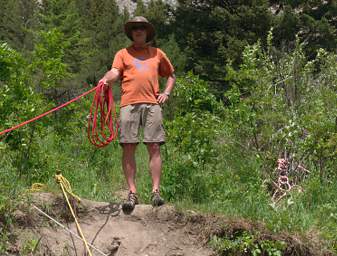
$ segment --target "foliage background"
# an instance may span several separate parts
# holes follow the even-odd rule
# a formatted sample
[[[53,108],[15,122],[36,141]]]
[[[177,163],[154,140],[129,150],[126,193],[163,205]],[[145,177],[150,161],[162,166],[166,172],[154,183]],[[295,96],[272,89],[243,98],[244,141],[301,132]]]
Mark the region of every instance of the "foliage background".
[[[336,28],[337,5],[335,1],[206,1],[179,0],[177,6],[173,7],[162,1],[138,2],[134,15],[144,15],[155,25],[157,32],[155,44],[166,52],[176,67],[178,79],[174,94],[164,108],[168,142],[162,148],[164,164],[162,193],[168,201],[180,207],[244,218],[263,223],[274,232],[285,231],[305,235],[313,231],[318,233],[323,242],[322,248],[337,252],[336,166],[337,162],[337,96]],[[114,0],[19,0],[7,1],[1,0],[0,21],[0,126],[1,131],[41,113],[70,99],[93,86],[108,69],[117,50],[130,44],[122,29],[124,22],[132,15],[126,10],[120,9]],[[87,116],[91,101],[89,97],[52,115],[6,135],[0,142],[0,207],[1,253],[5,251],[12,219],[11,215],[22,192],[34,182],[42,182],[55,189],[53,174],[59,169],[69,179],[77,193],[84,197],[108,201],[117,200],[113,193],[125,188],[120,161],[121,151],[117,141],[103,149],[93,148],[86,139]],[[311,172],[298,184],[301,190],[294,190],[277,204],[272,202],[273,182],[277,180],[276,161],[286,153],[296,163],[300,163]],[[144,145],[140,145],[137,152],[138,173],[137,180],[142,201],[149,201],[150,181],[148,176],[147,155]],[[114,87],[115,100],[119,101],[119,87]],[[224,250],[224,244],[216,242],[216,246]],[[296,175],[290,177],[294,182]]]

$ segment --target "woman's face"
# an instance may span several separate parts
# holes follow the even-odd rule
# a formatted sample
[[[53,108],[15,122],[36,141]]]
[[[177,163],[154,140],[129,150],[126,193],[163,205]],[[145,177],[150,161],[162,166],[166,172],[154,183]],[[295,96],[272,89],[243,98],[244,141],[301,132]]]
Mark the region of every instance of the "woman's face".
[[[146,43],[146,38],[147,36],[146,29],[145,25],[139,24],[134,24],[132,28],[132,37],[134,42],[139,44],[143,44]]]

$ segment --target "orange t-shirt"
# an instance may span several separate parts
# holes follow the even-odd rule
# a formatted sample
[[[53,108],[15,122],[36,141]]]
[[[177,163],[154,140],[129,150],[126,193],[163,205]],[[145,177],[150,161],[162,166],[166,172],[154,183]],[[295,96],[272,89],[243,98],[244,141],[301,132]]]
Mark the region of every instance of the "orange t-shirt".
[[[159,82],[158,80],[159,76],[163,77],[167,77],[173,74],[174,69],[171,63],[163,51],[158,48],[148,47],[141,49],[136,49],[132,46],[121,50],[116,53],[112,66],[120,71],[121,81],[121,107],[131,104],[140,103],[148,103],[157,104],[157,98],[159,94]]]

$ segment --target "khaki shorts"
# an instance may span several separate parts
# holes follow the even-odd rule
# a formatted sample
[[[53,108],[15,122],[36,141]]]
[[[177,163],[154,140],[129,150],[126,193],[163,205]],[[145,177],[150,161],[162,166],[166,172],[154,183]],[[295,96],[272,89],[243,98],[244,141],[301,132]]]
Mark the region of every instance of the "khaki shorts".
[[[139,143],[139,131],[141,127],[144,131],[143,140],[144,143],[158,143],[162,144],[165,143],[165,132],[163,126],[162,110],[160,105],[152,104],[134,104],[125,106],[120,109],[120,143]]]

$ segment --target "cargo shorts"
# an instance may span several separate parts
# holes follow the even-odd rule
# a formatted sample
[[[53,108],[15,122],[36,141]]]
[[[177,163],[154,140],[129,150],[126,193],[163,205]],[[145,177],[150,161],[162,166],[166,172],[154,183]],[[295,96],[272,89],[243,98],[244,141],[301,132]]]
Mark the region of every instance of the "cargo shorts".
[[[120,141],[119,139],[120,144],[127,143],[139,143],[140,141],[139,136],[140,130],[143,130],[143,143],[157,143],[161,144],[165,143],[165,133],[163,125],[162,110],[160,105],[154,104],[141,103],[139,104],[133,104],[125,106],[120,109]]]

